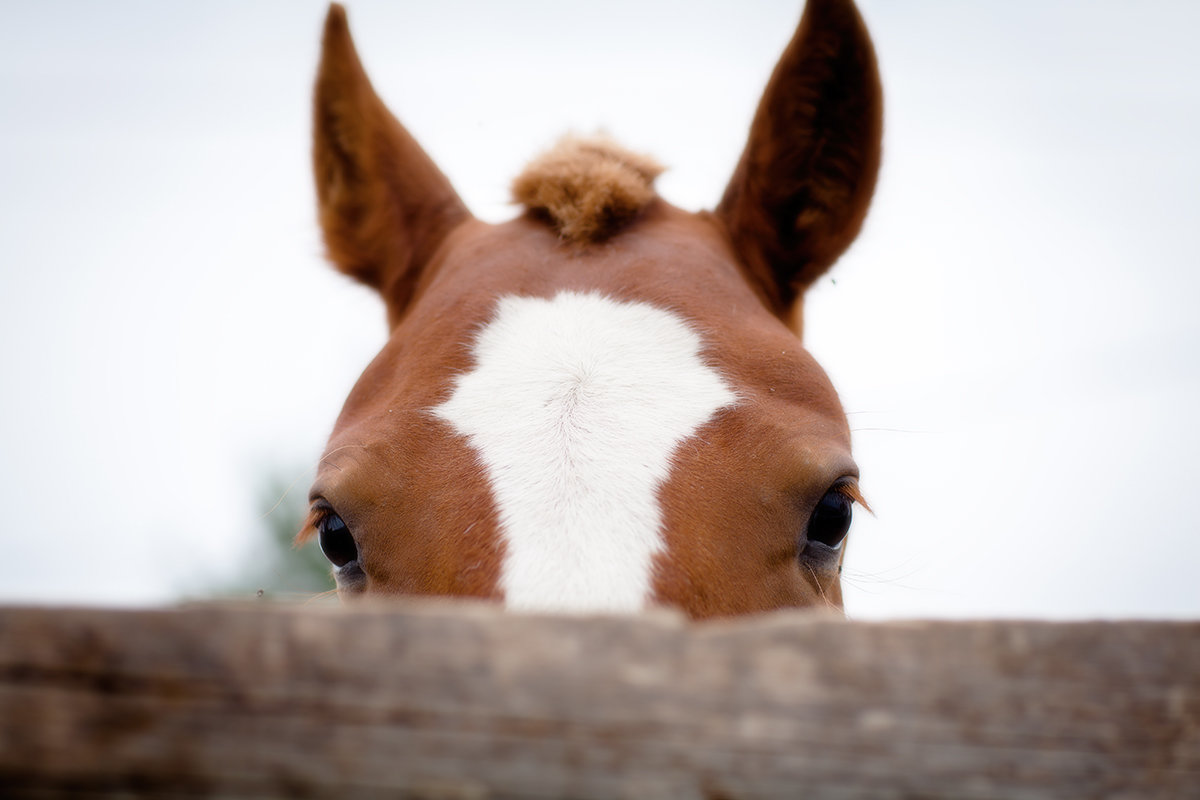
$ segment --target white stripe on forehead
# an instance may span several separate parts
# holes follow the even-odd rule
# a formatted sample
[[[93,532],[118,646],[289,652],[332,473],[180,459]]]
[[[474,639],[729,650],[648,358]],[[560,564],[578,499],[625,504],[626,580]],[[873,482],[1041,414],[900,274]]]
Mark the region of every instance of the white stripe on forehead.
[[[495,316],[475,341],[475,369],[458,377],[451,397],[433,412],[469,440],[485,464],[507,548],[500,579],[509,608],[568,611],[633,611],[644,607],[650,595],[652,560],[663,547],[657,489],[668,478],[673,450],[721,408],[734,402],[736,397],[715,370],[700,360],[701,340],[679,316],[646,304],[617,302],[598,295],[563,292],[551,300],[508,296],[499,301]]]

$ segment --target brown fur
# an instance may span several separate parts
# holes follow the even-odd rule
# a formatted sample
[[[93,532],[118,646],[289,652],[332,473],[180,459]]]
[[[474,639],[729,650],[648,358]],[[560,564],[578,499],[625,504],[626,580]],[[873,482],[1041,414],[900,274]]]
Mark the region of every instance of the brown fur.
[[[869,202],[879,162],[880,92],[871,43],[851,0],[808,0],[801,25],[769,83],[737,168],[715,213],[691,214],[658,199],[652,187],[659,165],[604,141],[570,139],[532,163],[513,187],[528,213],[501,225],[488,225],[471,217],[444,176],[376,97],[354,50],[341,8],[330,9],[316,94],[314,161],[324,237],[336,267],[379,289],[393,327],[390,339],[353,388],[334,429],[310,496],[318,509],[333,509],[354,535],[361,574],[339,579],[339,593],[464,595],[500,599],[505,538],[485,469],[470,442],[428,412],[449,396],[455,377],[472,368],[471,342],[504,295],[550,298],[563,291],[597,292],[614,300],[671,309],[703,336],[705,360],[734,388],[740,400],[719,412],[673,453],[673,469],[659,489],[665,549],[655,559],[652,601],[678,607],[697,618],[802,606],[841,606],[838,563],[805,556],[803,533],[820,498],[833,487],[857,495],[849,428],[835,390],[798,338],[802,292],[833,263],[857,233]],[[607,241],[604,247],[563,248],[563,242]]]
[[[564,240],[580,243],[595,242],[610,237],[645,208],[657,196],[652,184],[663,168],[651,158],[630,152],[607,138],[566,136],[548,151],[533,160],[511,185],[514,199],[535,215],[548,221]]]
[[[801,24],[772,75],[756,113],[745,149],[715,214],[727,225],[745,265],[763,288],[770,303],[780,316],[791,314],[799,333],[801,316],[796,306],[807,288],[830,267],[858,235],[873,193],[880,164],[882,129],[882,93],[873,46],[857,8],[844,0],[808,0]]]
[[[471,216],[445,176],[383,104],[368,79],[351,38],[344,8],[336,4],[330,6],[323,38],[322,55],[314,91],[314,133],[313,162],[320,220],[329,257],[340,271],[378,290],[387,302],[390,323],[394,327],[407,306],[424,265],[446,234]]]

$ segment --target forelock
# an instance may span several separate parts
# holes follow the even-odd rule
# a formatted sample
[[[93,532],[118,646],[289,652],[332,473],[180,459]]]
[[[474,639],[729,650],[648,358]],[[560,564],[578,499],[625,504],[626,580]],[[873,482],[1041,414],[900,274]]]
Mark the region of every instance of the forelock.
[[[658,196],[652,183],[664,168],[650,157],[630,152],[608,138],[567,136],[550,149],[530,162],[512,184],[513,198],[534,215],[548,222],[563,239],[580,243],[595,242],[608,238],[636,216]]]

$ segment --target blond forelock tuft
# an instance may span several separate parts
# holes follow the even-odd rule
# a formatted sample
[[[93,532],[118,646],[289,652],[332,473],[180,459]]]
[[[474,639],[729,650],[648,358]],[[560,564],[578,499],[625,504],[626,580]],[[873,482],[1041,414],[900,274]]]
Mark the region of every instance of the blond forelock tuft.
[[[566,136],[548,151],[534,159],[514,181],[512,187],[513,198],[531,212],[547,220],[563,239],[582,243],[600,241],[610,236],[658,197],[652,183],[664,168],[650,157],[630,152],[606,137]]]

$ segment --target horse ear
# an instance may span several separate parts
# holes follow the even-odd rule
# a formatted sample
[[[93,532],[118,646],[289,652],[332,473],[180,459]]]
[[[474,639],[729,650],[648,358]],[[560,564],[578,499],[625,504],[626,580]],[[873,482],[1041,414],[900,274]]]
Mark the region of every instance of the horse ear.
[[[389,318],[394,325],[405,310],[421,269],[447,234],[471,216],[450,183],[377,96],[363,68],[352,41],[344,8],[331,4],[324,27],[322,54],[314,91],[314,136],[313,159],[320,220],[329,257],[339,270],[377,289],[388,304]]]
[[[799,328],[799,301],[807,288],[830,267],[854,239],[862,225],[878,174],[882,133],[882,95],[874,50],[864,24],[851,0],[808,0],[800,25],[770,79],[753,121],[745,149],[716,212],[728,229],[735,247],[781,318],[794,310],[793,323]]]

